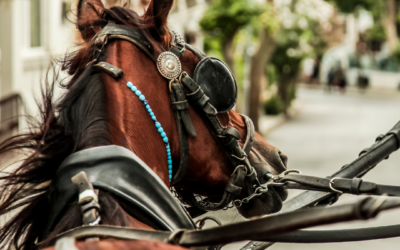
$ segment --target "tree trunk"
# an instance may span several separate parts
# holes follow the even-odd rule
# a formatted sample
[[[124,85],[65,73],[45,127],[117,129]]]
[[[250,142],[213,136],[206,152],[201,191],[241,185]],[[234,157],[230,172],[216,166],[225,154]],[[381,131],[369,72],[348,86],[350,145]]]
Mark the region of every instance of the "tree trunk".
[[[234,51],[234,47],[233,43],[234,41],[234,37],[238,30],[239,29],[235,29],[227,38],[223,40],[222,45],[222,54],[224,58],[226,63],[229,67],[232,72],[233,75],[236,76],[235,73]]]
[[[250,78],[249,101],[249,116],[252,120],[254,124],[256,131],[259,131],[259,113],[260,109],[261,85],[262,82],[265,77],[265,69],[266,65],[270,58],[274,50],[275,46],[275,38],[270,34],[268,30],[263,29],[260,33],[260,41],[258,47],[254,53],[251,58]]]
[[[290,88],[292,88],[295,82],[297,77],[282,77],[279,79],[278,88],[278,94],[281,99],[283,106],[283,112],[286,117],[289,118],[289,115],[288,110],[290,106],[290,102],[293,100],[290,100],[289,92]]]
[[[397,46],[398,40],[397,36],[396,23],[396,1],[394,0],[385,0],[381,2],[385,3],[384,4],[385,11],[382,18],[382,22],[387,36],[387,40],[389,47],[390,51],[395,51]]]

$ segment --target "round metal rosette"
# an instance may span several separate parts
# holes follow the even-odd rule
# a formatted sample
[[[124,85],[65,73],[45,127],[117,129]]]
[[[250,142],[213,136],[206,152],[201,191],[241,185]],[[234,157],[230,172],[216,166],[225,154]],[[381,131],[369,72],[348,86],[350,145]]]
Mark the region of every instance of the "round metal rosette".
[[[157,67],[161,75],[166,78],[172,80],[172,79],[176,79],[180,74],[182,70],[181,65],[181,63],[178,57],[174,54],[171,52],[167,51],[160,54],[157,60]]]

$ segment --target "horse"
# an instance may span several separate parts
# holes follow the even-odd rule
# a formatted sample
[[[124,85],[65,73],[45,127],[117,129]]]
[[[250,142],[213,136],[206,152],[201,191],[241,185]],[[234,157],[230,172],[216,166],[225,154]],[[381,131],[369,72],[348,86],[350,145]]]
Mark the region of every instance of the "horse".
[[[31,131],[10,138],[0,144],[0,155],[10,151],[23,152],[26,156],[17,168],[0,176],[2,199],[0,206],[0,215],[11,212],[15,214],[0,231],[0,247],[12,246],[16,249],[30,249],[37,248],[54,249],[49,242],[59,234],[83,224],[82,213],[77,198],[67,203],[48,234],[44,235],[50,212],[49,187],[54,184],[59,169],[69,156],[103,147],[109,147],[115,145],[127,150],[152,170],[158,180],[167,188],[171,188],[170,171],[175,171],[180,158],[179,134],[170,102],[168,87],[165,80],[158,72],[152,60],[136,45],[128,41],[119,39],[111,40],[99,50],[93,46],[95,36],[110,22],[129,27],[143,34],[158,54],[171,47],[172,35],[167,26],[167,19],[173,0],[152,0],[144,15],[140,16],[126,7],[105,8],[100,0],[79,0],[77,4],[77,25],[82,41],[77,52],[67,56],[61,66],[71,75],[69,82],[63,86],[67,89],[59,100],[54,100],[54,90],[57,81],[53,79],[42,91],[42,102],[39,106],[41,119]],[[211,197],[221,197],[232,175],[233,170],[223,148],[214,138],[198,113],[190,105],[188,111],[197,134],[188,138],[190,154],[188,168],[182,179],[173,188]],[[155,227],[147,224],[146,220],[128,209],[119,198],[109,191],[100,189],[98,193],[99,213],[102,224],[151,230]],[[286,170],[287,157],[256,132],[248,158],[261,182],[267,181],[267,174],[278,174]],[[242,204],[237,210],[246,218],[280,211],[288,192],[278,186]],[[159,242],[102,239],[97,241],[82,241],[75,244],[78,249],[152,249],[183,249],[179,247]],[[245,119],[233,110],[217,114],[221,125],[235,127],[240,136],[239,144],[243,147],[248,131]],[[154,120],[135,94],[125,87],[127,82],[132,83],[143,92],[154,113],[168,138],[167,153],[164,142],[154,127]],[[182,69],[191,77],[200,60],[191,50],[185,50],[181,55]],[[116,79],[106,73],[89,70],[99,59],[124,71],[123,77]],[[171,157],[173,169],[168,169],[167,163]],[[244,187],[241,198],[250,195]]]

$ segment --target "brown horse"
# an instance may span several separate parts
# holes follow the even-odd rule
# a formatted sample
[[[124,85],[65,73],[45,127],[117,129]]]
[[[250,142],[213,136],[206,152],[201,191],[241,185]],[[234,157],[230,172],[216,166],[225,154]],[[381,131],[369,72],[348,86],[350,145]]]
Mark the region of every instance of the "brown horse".
[[[90,148],[107,145],[118,145],[126,148],[133,152],[155,172],[169,188],[167,161],[164,144],[153,127],[154,123],[138,98],[126,89],[126,80],[133,82],[145,95],[153,110],[169,138],[173,162],[179,162],[179,144],[177,128],[170,103],[165,79],[159,74],[153,62],[137,47],[131,43],[121,40],[110,41],[104,53],[105,61],[123,70],[125,78],[117,80],[104,73],[92,75],[84,73],[85,66],[92,60],[94,52],[91,45],[93,36],[110,20],[120,24],[129,26],[141,31],[160,53],[159,45],[166,49],[170,47],[171,36],[167,27],[167,19],[173,0],[153,0],[142,18],[128,8],[116,7],[106,9],[100,0],[78,0],[77,26],[81,33],[84,42],[78,51],[64,61],[63,68],[67,69],[72,78],[66,86],[67,91],[57,104],[53,103],[54,80],[44,92],[41,110],[42,119],[32,132],[11,138],[0,145],[0,154],[12,150],[24,150],[29,153],[21,165],[15,170],[0,177],[4,185],[0,191],[3,195],[0,207],[0,215],[10,212],[17,213],[0,231],[0,246],[5,247],[12,244],[18,249],[32,249],[41,237],[49,210],[46,197],[49,182],[53,179],[60,164],[67,156],[75,152]],[[190,157],[188,170],[184,178],[176,187],[206,196],[221,196],[232,173],[232,168],[221,147],[214,139],[198,114],[190,107],[189,112],[197,133],[197,138],[189,138]],[[286,169],[287,158],[276,148],[267,143],[260,135],[256,134],[255,142],[249,157],[259,176],[268,172],[278,174]],[[112,194],[101,190],[99,196],[101,224],[123,226],[151,230],[151,228],[124,210]],[[270,192],[263,194],[238,209],[243,216],[248,217],[279,211],[287,195],[285,190],[278,188],[271,188]],[[79,249],[142,249],[158,248],[180,249],[177,247],[155,242],[135,241],[101,240],[102,241],[80,242],[76,244]],[[78,204],[74,201],[64,212],[48,239],[62,232],[82,225],[82,216]],[[219,116],[222,125],[235,127],[241,135],[241,145],[247,133],[245,122],[239,114],[232,110]],[[180,59],[184,70],[191,76],[200,59],[187,49]]]

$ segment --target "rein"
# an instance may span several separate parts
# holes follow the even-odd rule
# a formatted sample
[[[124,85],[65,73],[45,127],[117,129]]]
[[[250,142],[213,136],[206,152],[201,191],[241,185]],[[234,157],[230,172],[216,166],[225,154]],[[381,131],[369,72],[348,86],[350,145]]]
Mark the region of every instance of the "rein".
[[[390,209],[400,207],[400,199],[387,200],[385,196],[376,198],[367,197],[356,203],[326,208],[319,207],[266,217],[262,218],[218,227],[209,229],[197,230],[190,230],[180,229],[172,232],[164,231],[153,231],[122,227],[100,225],[92,226],[83,226],[72,229],[59,235],[52,239],[51,244],[54,244],[60,240],[72,238],[80,239],[104,237],[110,237],[127,240],[155,240],[166,243],[180,245],[186,247],[192,247],[216,245],[222,245],[238,241],[249,240],[265,241],[276,238],[283,239],[275,236],[294,231],[301,228],[355,220],[364,220],[375,217],[379,212]],[[305,236],[311,237],[305,231]],[[347,238],[355,238],[354,234],[353,236]],[[400,235],[397,231],[395,235]],[[214,249],[221,249],[217,247]]]

